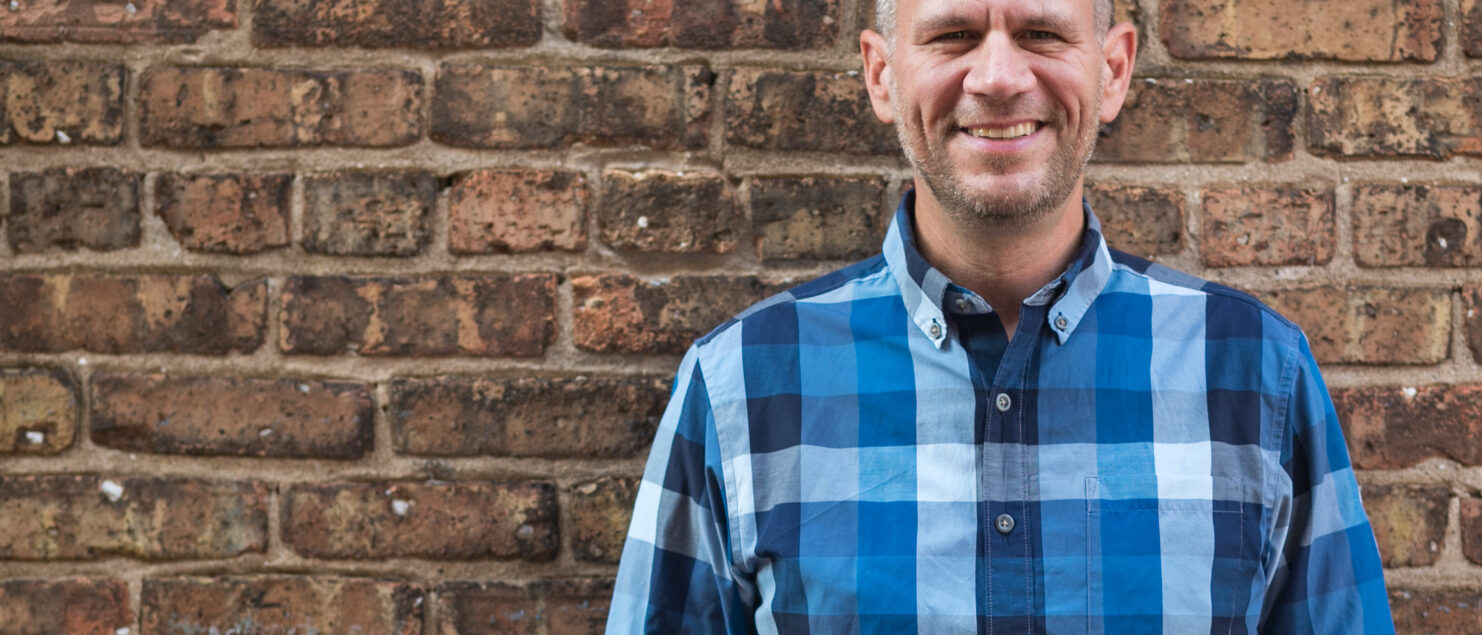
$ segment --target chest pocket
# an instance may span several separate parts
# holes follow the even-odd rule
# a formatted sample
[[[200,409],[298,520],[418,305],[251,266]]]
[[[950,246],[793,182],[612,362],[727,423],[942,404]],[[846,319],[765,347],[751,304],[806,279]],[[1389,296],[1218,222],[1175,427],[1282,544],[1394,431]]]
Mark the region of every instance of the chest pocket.
[[[1260,545],[1260,503],[1250,503],[1249,485],[1230,477],[1149,475],[1090,477],[1086,479],[1088,631],[1093,633],[1194,632],[1224,633],[1248,630],[1245,619],[1259,571]]]

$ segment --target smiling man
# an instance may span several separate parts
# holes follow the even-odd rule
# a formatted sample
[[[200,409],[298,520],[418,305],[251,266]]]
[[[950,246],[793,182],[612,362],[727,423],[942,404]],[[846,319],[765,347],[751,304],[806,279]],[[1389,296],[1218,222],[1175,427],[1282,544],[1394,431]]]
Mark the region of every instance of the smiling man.
[[[1301,330],[1248,296],[1109,249],[1081,189],[1099,124],[1114,120],[1128,91],[1137,42],[1130,24],[1111,25],[1110,0],[884,0],[877,7],[880,31],[860,34],[866,81],[877,117],[896,126],[916,181],[900,205],[880,255],[754,305],[694,344],[683,361],[640,488],[608,623],[608,633],[1030,633],[1393,632],[1380,563],[1331,402]]]

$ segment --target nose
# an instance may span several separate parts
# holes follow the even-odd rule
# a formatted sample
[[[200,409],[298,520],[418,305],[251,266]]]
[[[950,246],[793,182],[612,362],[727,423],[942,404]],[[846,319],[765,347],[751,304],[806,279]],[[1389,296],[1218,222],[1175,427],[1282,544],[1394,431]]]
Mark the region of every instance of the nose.
[[[970,67],[962,82],[965,92],[992,98],[1007,98],[1029,91],[1034,81],[1025,51],[1021,49],[1009,34],[995,30],[982,40],[966,61]]]

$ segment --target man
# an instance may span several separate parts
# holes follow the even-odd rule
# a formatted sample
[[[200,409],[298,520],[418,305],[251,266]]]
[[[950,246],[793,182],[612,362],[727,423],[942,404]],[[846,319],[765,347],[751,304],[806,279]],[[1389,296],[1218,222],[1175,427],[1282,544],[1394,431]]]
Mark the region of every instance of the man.
[[[1246,295],[1107,249],[1093,212],[1082,201],[1082,175],[1101,123],[1114,120],[1127,93],[1137,46],[1133,26],[1110,26],[1110,0],[901,0],[897,8],[887,0],[878,9],[881,31],[861,34],[865,76],[876,115],[897,127],[915,178],[885,241],[882,254],[754,306],[697,342],[685,357],[640,489],[608,624],[608,633],[1392,632],[1382,572],[1333,408],[1301,330]]]

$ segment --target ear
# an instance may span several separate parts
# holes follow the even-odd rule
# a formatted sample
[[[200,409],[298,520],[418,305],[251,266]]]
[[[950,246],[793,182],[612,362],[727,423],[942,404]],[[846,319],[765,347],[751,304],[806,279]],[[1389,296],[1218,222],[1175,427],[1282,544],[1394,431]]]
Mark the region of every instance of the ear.
[[[895,124],[895,111],[891,104],[891,83],[890,52],[886,39],[876,31],[865,30],[860,33],[860,44],[863,60],[864,76],[874,112],[881,121],[888,124]]]
[[[1130,84],[1137,51],[1137,40],[1136,29],[1129,23],[1124,22],[1113,26],[1107,33],[1103,47],[1104,58],[1109,76],[1104,86],[1099,120],[1103,123],[1109,123],[1117,117],[1126,97]]]

